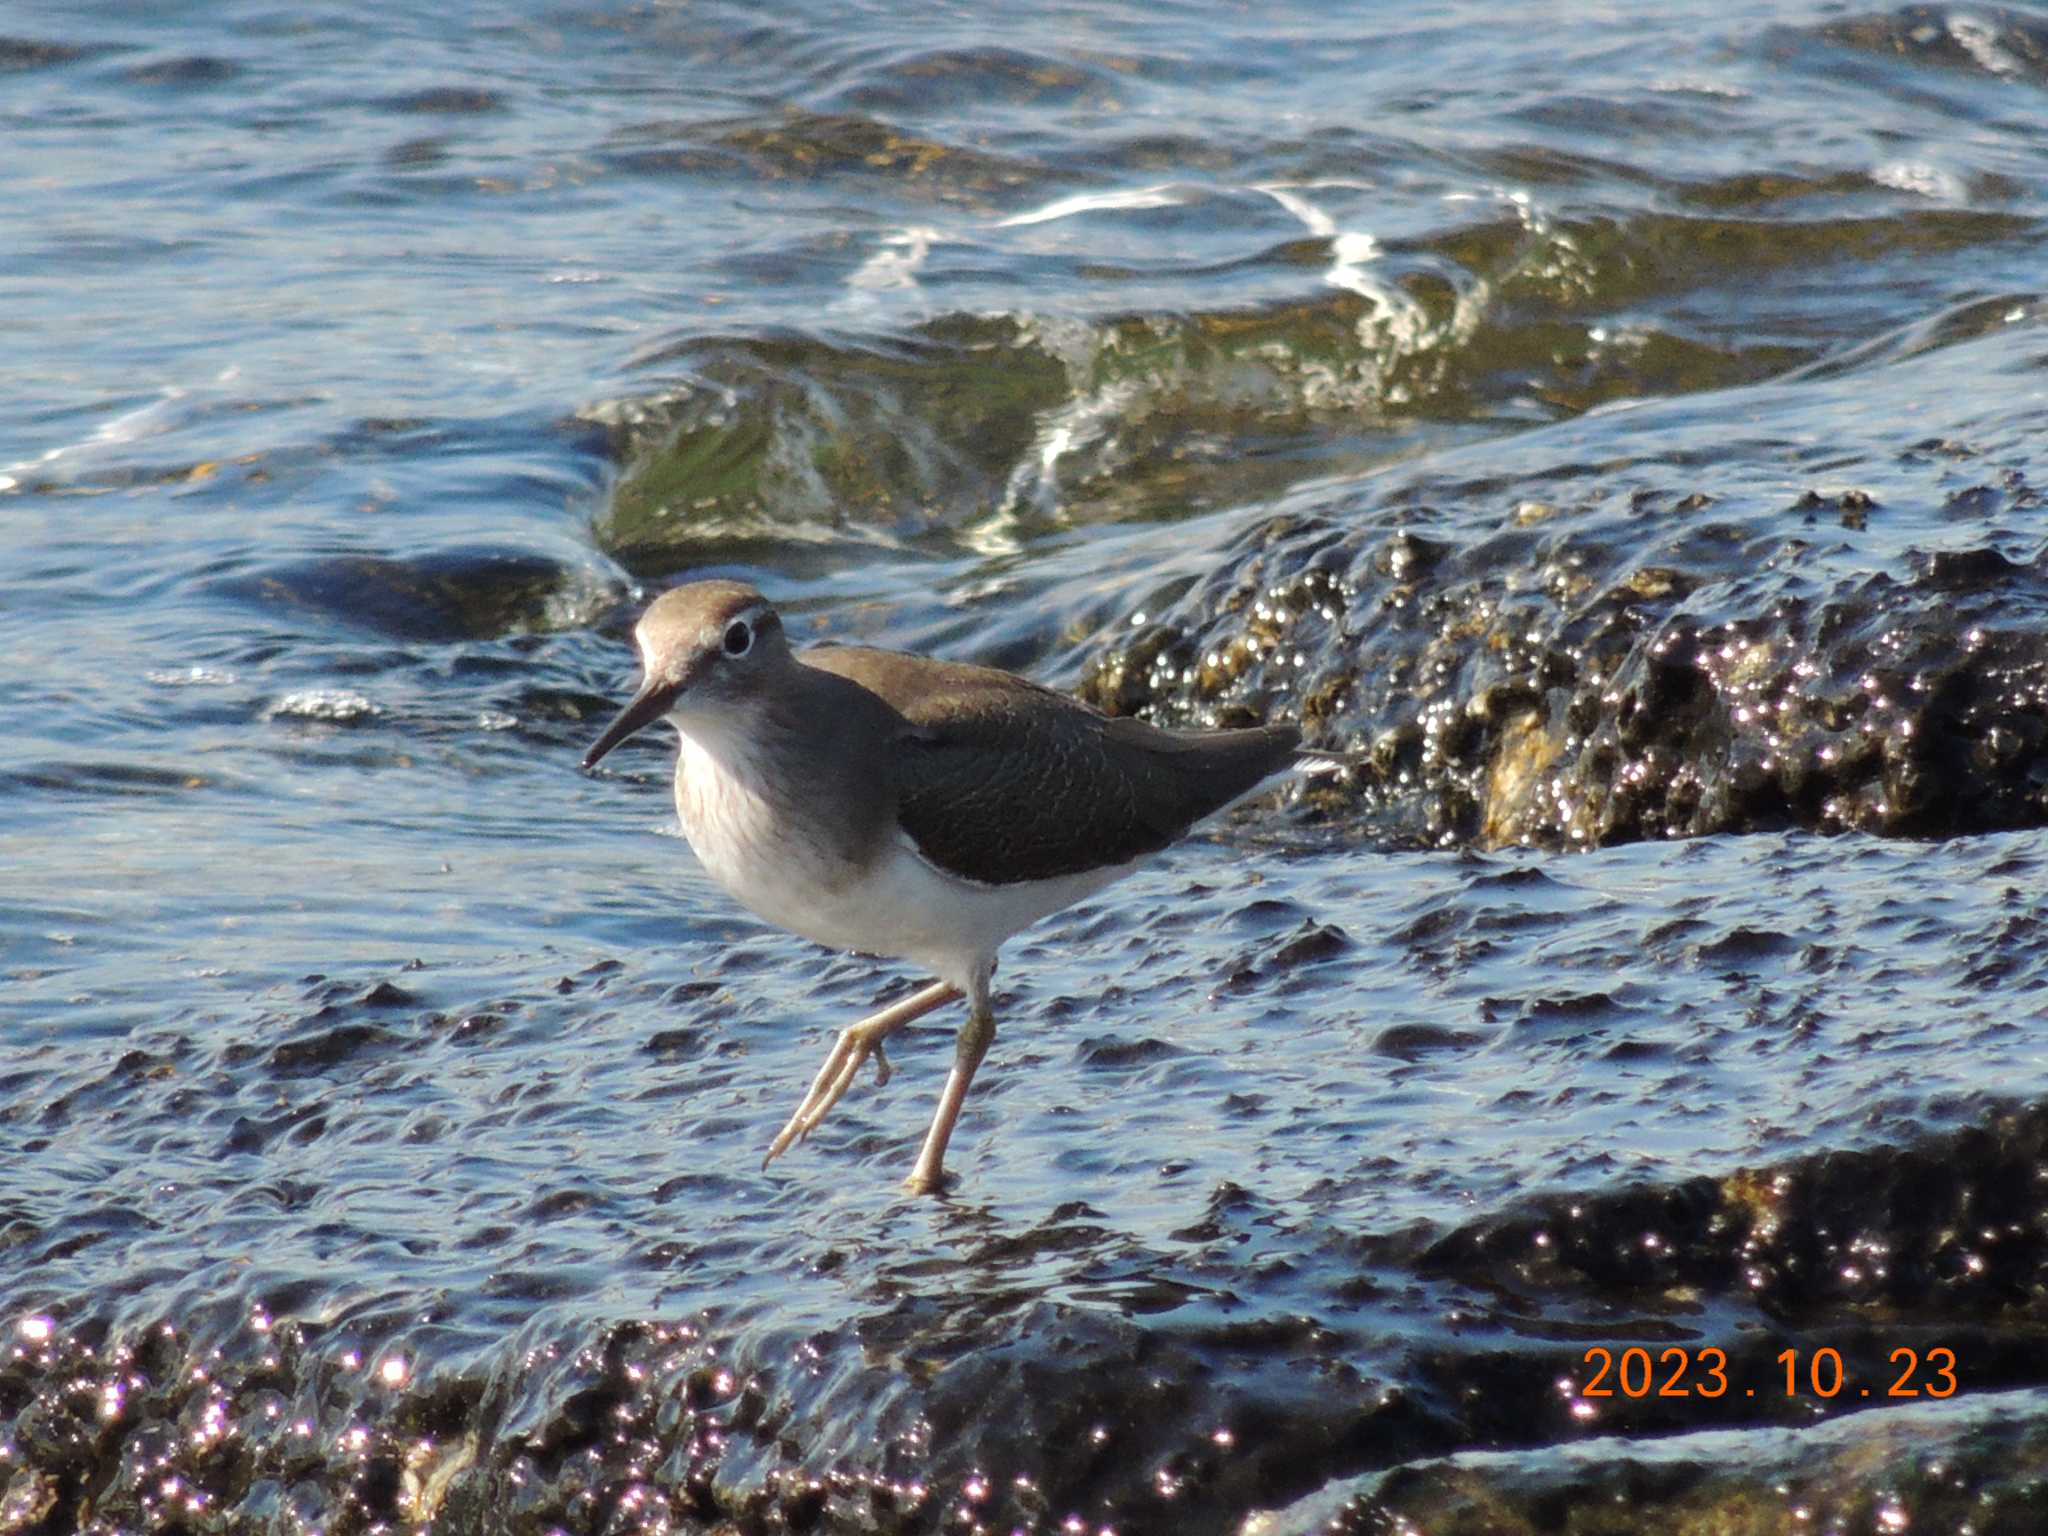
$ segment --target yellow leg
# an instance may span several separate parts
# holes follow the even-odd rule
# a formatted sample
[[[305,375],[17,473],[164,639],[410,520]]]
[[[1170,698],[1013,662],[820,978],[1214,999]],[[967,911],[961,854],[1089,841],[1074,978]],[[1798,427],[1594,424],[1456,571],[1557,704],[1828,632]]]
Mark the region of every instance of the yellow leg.
[[[967,1092],[997,1030],[985,983],[975,990],[981,995],[971,1001],[969,1016],[960,1029],[956,1044],[956,1058],[918,1158],[903,1187],[912,1194],[935,1193],[943,1179],[943,1159]]]
[[[935,982],[904,999],[844,1028],[797,1110],[771,1144],[762,1163],[764,1168],[796,1141],[806,1139],[851,1086],[861,1065],[872,1055],[876,1061],[878,1085],[887,1081],[890,1074],[883,1043],[890,1033],[962,995],[951,983]]]

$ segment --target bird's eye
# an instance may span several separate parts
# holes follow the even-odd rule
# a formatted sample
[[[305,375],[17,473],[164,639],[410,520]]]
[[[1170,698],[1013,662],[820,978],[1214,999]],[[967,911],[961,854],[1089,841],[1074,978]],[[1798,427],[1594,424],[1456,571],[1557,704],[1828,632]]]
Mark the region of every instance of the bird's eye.
[[[728,656],[735,657],[743,656],[750,650],[753,640],[753,631],[743,619],[732,623],[725,632],[723,639],[723,649]]]

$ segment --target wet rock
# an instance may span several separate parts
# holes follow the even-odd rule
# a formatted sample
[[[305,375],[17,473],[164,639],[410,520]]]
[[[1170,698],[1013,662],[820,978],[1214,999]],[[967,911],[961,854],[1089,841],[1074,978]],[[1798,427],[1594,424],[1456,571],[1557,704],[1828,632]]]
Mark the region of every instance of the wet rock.
[[[375,1025],[352,1023],[328,1023],[332,1010],[322,1010],[322,1015],[315,1015],[316,1028],[280,1044],[269,1053],[269,1064],[278,1075],[288,1077],[309,1075],[325,1071],[363,1056],[374,1054],[396,1044],[400,1037],[391,1031]]]
[[[1404,1061],[1418,1061],[1433,1053],[1465,1051],[1484,1044],[1486,1037],[1477,1033],[1424,1024],[1396,1025],[1380,1032],[1374,1039],[1373,1048],[1376,1052]]]
[[[844,1325],[804,1333],[719,1319],[593,1322],[577,1336],[509,1336],[466,1370],[285,1319],[215,1335],[30,1317],[0,1360],[0,1401],[13,1417],[0,1530],[250,1527],[313,1519],[339,1536],[426,1522],[454,1531],[814,1530],[920,1532],[955,1528],[1233,1532],[1258,1510],[1270,1529],[1549,1530],[1604,1511],[1637,1522],[1778,1530],[1789,1504],[1839,1515],[1845,1529],[1936,1528],[1963,1510],[1981,1531],[2014,1530],[2046,1462],[2037,1399],[2048,1383],[2035,1337],[2048,1316],[2048,1225],[2036,1193],[2048,1156],[2048,1105],[1994,1107],[1961,1129],[1868,1151],[1834,1152],[1716,1177],[1535,1200],[1445,1232],[1280,1231],[1277,1207],[1250,1187],[1220,1186],[1172,1255],[1142,1252],[1080,1202],[960,1252],[958,1266],[986,1286],[889,1276]],[[1124,1304],[1103,1308],[1039,1298],[1021,1278],[1052,1256],[1091,1265]],[[1591,1356],[1643,1353],[1599,1394]]]
[[[1139,625],[1122,625],[1079,689],[1102,708],[1181,724],[1299,716],[1318,745],[1351,750],[1353,767],[1304,791],[1316,813],[1360,816],[1382,836],[1430,845],[1586,847],[1644,839],[1791,827],[1918,837],[2041,825],[2048,814],[2048,557],[2032,545],[2020,556],[2004,530],[2012,504],[2041,504],[2023,466],[2004,471],[1998,512],[1959,513],[1941,485],[1953,464],[1905,458],[1898,478],[1920,498],[1887,488],[1881,539],[1851,518],[1834,542],[1786,536],[1783,505],[1718,498],[1688,510],[1678,492],[1577,490],[1573,496],[1472,508],[1448,501],[1462,489],[1438,475],[1399,489],[1318,494],[1313,511],[1286,511],[1246,531],[1207,576]],[[1838,503],[1866,521],[1879,509],[1871,492],[1851,492]],[[1957,518],[1982,525],[1979,538],[1957,545]],[[1458,541],[1419,537],[1416,528],[1461,530]]]
[[[59,1491],[56,1479],[37,1468],[21,1467],[16,1470],[0,1493],[0,1533],[10,1536],[43,1528],[45,1520],[58,1505]]]
[[[601,599],[589,574],[559,561],[523,550],[484,547],[444,550],[406,559],[364,555],[334,556],[280,565],[259,573],[218,578],[212,588],[221,597],[251,605],[344,621],[363,630],[399,641],[441,641],[551,631],[586,622]]]
[[[1613,1441],[1559,1451],[1480,1454],[1398,1468],[1336,1508],[1327,1496],[1262,1520],[1261,1536],[1314,1532],[1335,1536],[1421,1529],[1437,1536],[1531,1536],[1556,1531],[1770,1532],[1804,1530],[1877,1533],[1913,1529],[1969,1531],[1979,1536],[2029,1536],[2040,1527],[2039,1487],[2048,1475],[2048,1428],[2032,1405],[2000,1405],[1953,1414],[1858,1415],[1811,1432],[1786,1432],[1743,1448],[1741,1466],[1731,1465],[1724,1438],[1700,1434],[1656,1442]]]
[[[628,466],[595,530],[602,545],[628,569],[651,574],[677,570],[804,526],[873,528],[900,537],[962,520],[996,503],[1012,466],[1029,446],[1032,417],[1064,391],[1065,370],[1007,320],[962,319],[932,325],[889,357],[794,337],[693,339],[658,361],[677,368],[688,380],[665,398],[618,403],[598,412],[612,438],[612,453]],[[985,362],[991,348],[1005,351],[1012,365],[992,371]]]
[[[1254,948],[1229,964],[1218,994],[1244,991],[1276,977],[1329,962],[1343,955],[1352,946],[1349,938],[1340,927],[1304,918],[1292,932]]]

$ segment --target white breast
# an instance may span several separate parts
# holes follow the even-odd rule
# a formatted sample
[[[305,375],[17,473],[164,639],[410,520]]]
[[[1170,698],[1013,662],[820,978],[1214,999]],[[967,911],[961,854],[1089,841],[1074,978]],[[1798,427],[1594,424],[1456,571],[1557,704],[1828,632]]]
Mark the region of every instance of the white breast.
[[[739,902],[764,920],[831,948],[908,959],[958,986],[1012,934],[1109,884],[1136,867],[1134,862],[1044,881],[989,886],[962,879],[928,864],[904,835],[889,838],[862,862],[835,852],[831,835],[803,836],[806,807],[779,802],[761,791],[752,764],[723,741],[715,753],[683,732],[675,782],[676,803],[684,834],[706,871]]]

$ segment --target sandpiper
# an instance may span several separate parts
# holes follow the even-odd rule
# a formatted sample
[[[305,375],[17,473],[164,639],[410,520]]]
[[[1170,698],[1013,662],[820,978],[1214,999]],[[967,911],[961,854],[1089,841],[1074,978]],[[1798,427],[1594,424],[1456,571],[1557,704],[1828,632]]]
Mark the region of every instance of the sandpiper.
[[[635,627],[642,684],[582,759],[586,770],[643,727],[665,717],[681,737],[673,790],[683,832],[708,873],[745,907],[769,922],[830,947],[908,960],[937,976],[936,982],[844,1028],[795,1113],[769,1146],[763,1166],[817,1128],[871,1057],[880,1083],[890,1075],[883,1043],[892,1032],[961,995],[968,1001],[952,1069],[905,1187],[919,1193],[936,1189],[964,1097],[996,1031],[989,991],[999,947],[1014,934],[1120,878],[1193,827],[1305,759],[1294,726],[1178,731],[1105,715],[1079,701],[1002,670],[834,643],[793,652],[775,608],[752,586],[725,580],[686,584],[655,599]]]

